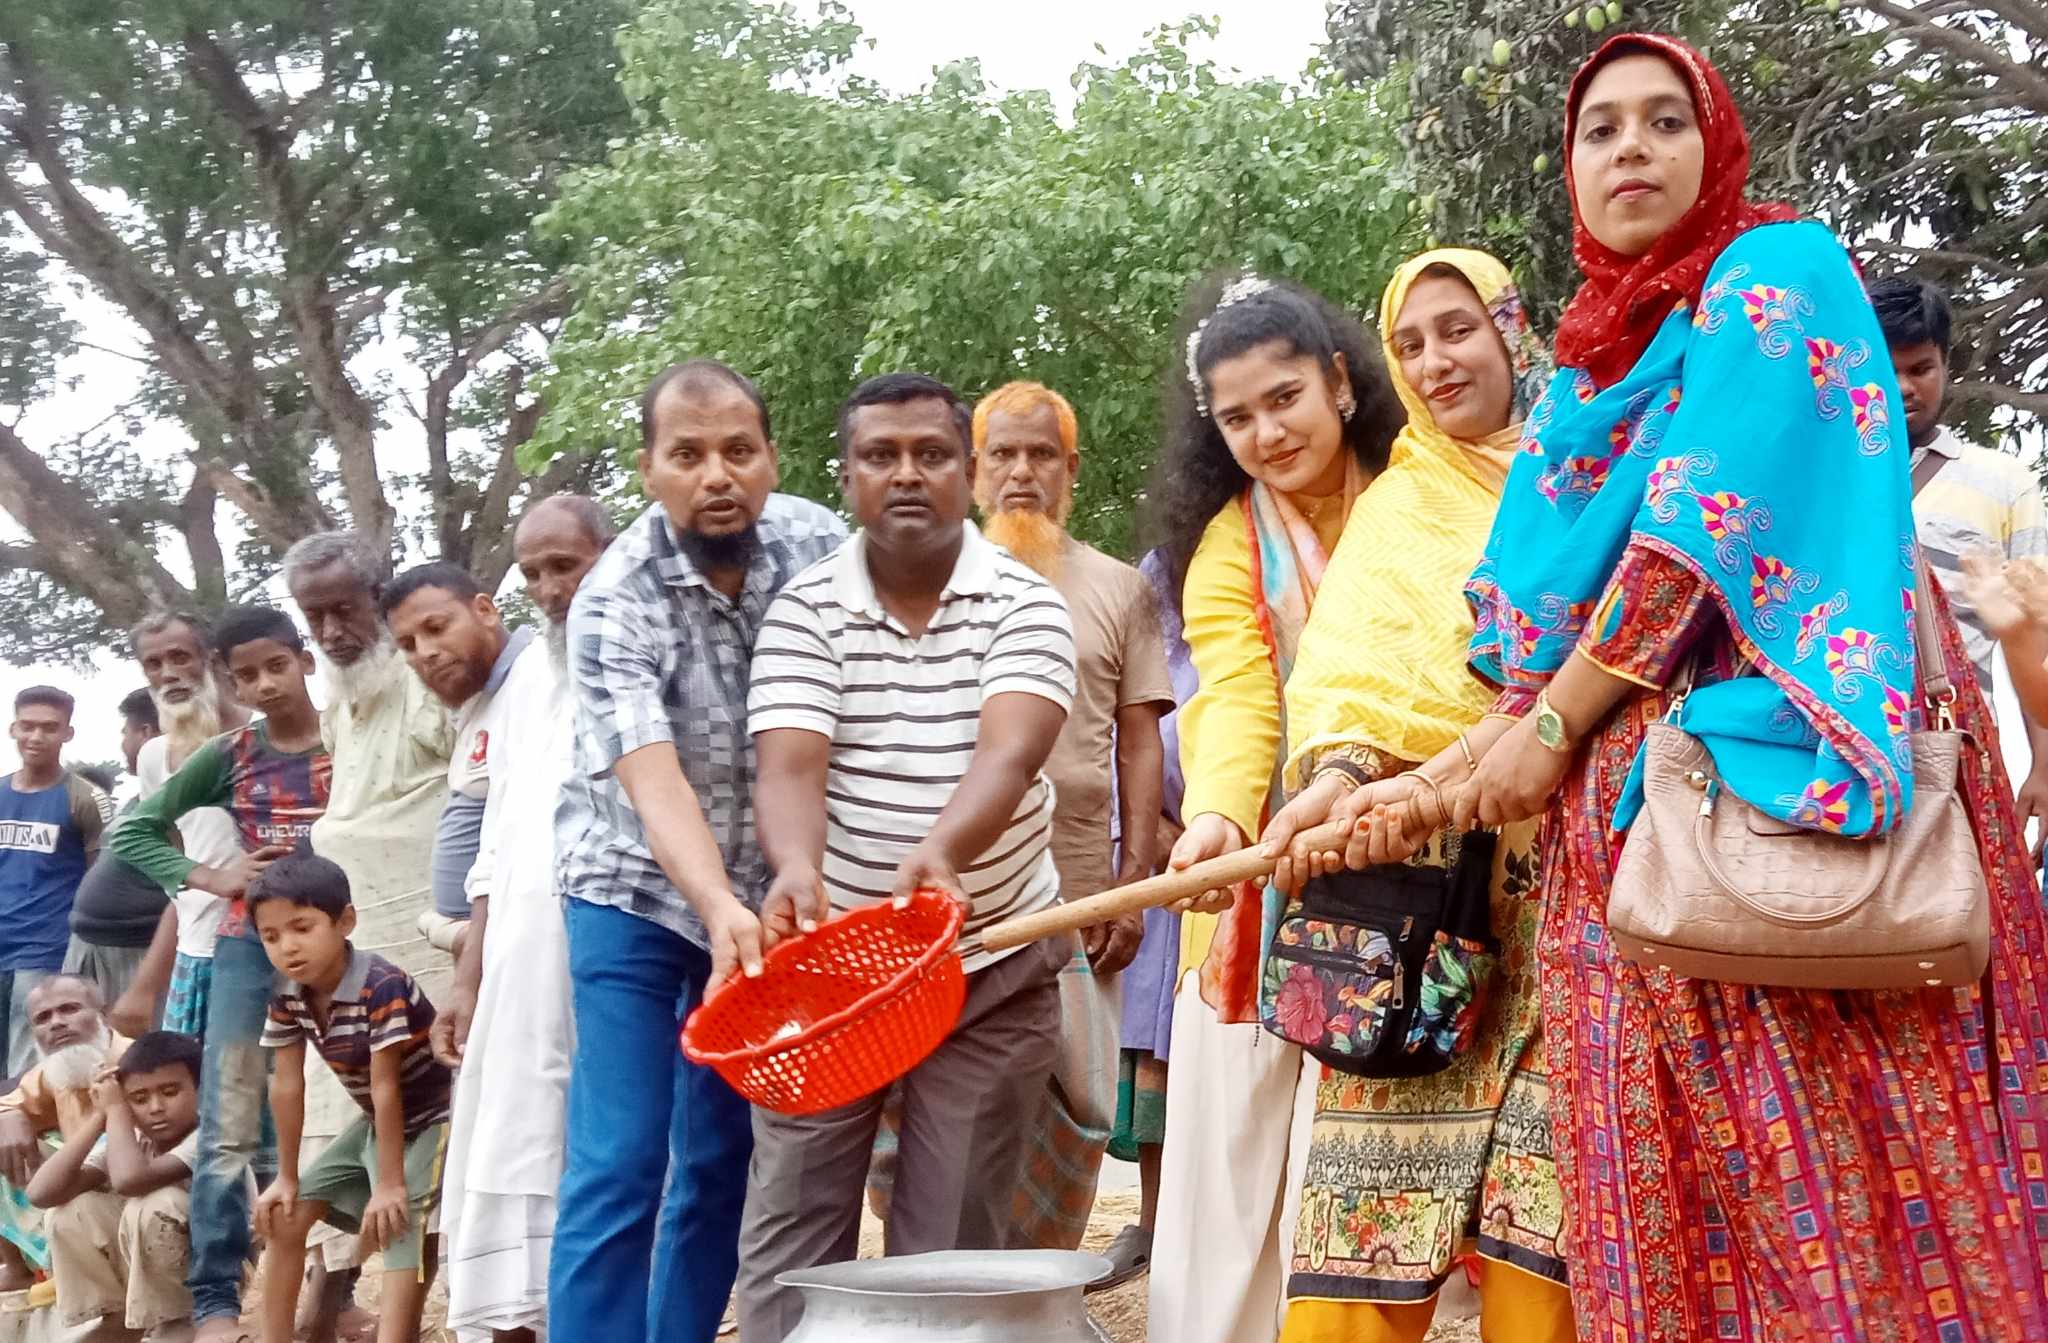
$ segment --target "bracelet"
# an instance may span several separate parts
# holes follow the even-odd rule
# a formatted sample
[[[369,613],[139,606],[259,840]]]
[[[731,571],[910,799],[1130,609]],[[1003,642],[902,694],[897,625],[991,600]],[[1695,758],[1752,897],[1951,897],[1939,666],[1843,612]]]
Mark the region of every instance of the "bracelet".
[[[1440,826],[1449,819],[1449,810],[1444,800],[1441,788],[1438,782],[1418,769],[1409,771],[1407,775],[1428,788],[1439,813],[1439,819],[1436,824]],[[1418,805],[1415,814],[1418,821],[1423,819]],[[1419,796],[1410,802],[1419,802]]]
[[[1482,715],[1481,722],[1496,720],[1514,723],[1519,723],[1524,715],[1496,711]]]
[[[1312,780],[1316,782],[1327,776],[1338,776],[1348,781],[1347,794],[1371,782],[1364,769],[1356,763],[1341,757],[1332,757],[1320,763]]]
[[[1468,773],[1476,774],[1477,766],[1477,760],[1464,733],[1457,738],[1456,743],[1468,767]]]

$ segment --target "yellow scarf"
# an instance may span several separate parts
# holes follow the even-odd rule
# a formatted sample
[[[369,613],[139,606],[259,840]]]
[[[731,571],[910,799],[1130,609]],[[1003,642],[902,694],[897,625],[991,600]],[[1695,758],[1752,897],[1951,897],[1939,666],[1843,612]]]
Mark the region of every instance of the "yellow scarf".
[[[1457,440],[1439,429],[1424,397],[1404,379],[1389,337],[1410,289],[1426,267],[1447,262],[1468,279],[1500,329],[1513,366],[1527,346],[1525,325],[1507,268],[1483,251],[1448,248],[1426,252],[1401,265],[1387,286],[1379,314],[1384,358],[1410,420],[1392,446],[1389,466],[1359,498],[1328,565],[1286,686],[1286,719],[1290,740],[1284,781],[1290,793],[1306,785],[1305,774],[1326,749],[1341,745],[1365,745],[1405,762],[1421,762],[1448,746],[1487,711],[1495,692],[1467,669],[1466,654],[1474,622],[1461,590],[1486,540],[1519,432],[1515,425],[1479,441]]]

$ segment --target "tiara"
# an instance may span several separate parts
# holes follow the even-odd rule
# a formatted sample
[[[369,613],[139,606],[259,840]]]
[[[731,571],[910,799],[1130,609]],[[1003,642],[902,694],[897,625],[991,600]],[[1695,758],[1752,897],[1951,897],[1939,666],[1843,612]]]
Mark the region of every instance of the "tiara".
[[[1216,306],[1209,315],[1200,320],[1187,337],[1185,349],[1186,376],[1193,392],[1197,412],[1205,417],[1210,413],[1197,364],[1197,352],[1201,338],[1210,320],[1224,309],[1275,288],[1273,282],[1251,273],[1247,273],[1223,287]]]

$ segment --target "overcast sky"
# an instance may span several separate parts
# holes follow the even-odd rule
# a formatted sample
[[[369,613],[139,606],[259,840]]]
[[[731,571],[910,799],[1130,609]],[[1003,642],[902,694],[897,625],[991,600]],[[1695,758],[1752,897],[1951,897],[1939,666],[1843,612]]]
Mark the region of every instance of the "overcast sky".
[[[857,70],[894,90],[909,91],[925,85],[934,67],[965,57],[978,58],[989,81],[1006,89],[1047,88],[1062,107],[1071,101],[1069,77],[1078,64],[1103,60],[1098,44],[1115,60],[1133,53],[1151,29],[1198,12],[1218,19],[1220,34],[1207,54],[1248,76],[1296,77],[1324,39],[1324,0],[1040,0],[1021,5],[936,3],[932,0],[848,0],[848,6],[873,44],[856,61]],[[142,680],[134,664],[101,657],[99,671],[85,676],[64,669],[0,667],[0,704],[11,711],[13,693],[27,685],[51,681],[71,691],[80,700],[71,759],[93,761],[118,758],[117,702]],[[87,350],[70,359],[60,373],[77,384],[33,408],[18,428],[31,445],[68,437],[95,424],[135,388],[137,364],[121,354]],[[90,344],[133,354],[141,347],[125,319],[88,295],[74,301]],[[387,470],[417,470],[407,459],[420,453],[415,425],[399,420],[380,436],[380,456]],[[136,440],[145,450],[177,455],[185,440],[175,425],[159,425]],[[359,361],[358,371],[395,365],[388,351]],[[421,381],[401,363],[394,371],[411,384]],[[17,535],[9,520],[0,514],[0,535]],[[0,763],[13,764],[12,744],[0,748]],[[34,612],[8,612],[7,619],[35,619]],[[165,556],[175,566],[182,556]]]

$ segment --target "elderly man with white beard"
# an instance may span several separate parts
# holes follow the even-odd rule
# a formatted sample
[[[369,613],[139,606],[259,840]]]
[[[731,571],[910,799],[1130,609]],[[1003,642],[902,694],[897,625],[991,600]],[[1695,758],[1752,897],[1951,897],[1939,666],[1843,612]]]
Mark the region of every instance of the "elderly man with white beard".
[[[48,1269],[49,1253],[43,1227],[43,1214],[29,1203],[24,1191],[45,1156],[44,1139],[69,1137],[92,1120],[91,1083],[103,1066],[120,1058],[131,1042],[108,1026],[97,988],[75,975],[56,974],[40,983],[27,998],[39,1064],[23,1075],[13,1092],[0,1098],[0,1291],[29,1287],[33,1272]]]
[[[433,948],[419,927],[421,915],[431,909],[433,857],[457,732],[445,703],[408,668],[379,609],[388,565],[361,534],[349,530],[311,534],[293,545],[283,558],[283,579],[306,624],[324,685],[322,732],[334,768],[328,807],[309,835],[313,851],[343,867],[349,878],[357,921],[352,943],[359,952],[380,955],[406,971],[436,1003],[445,1000],[452,972],[447,955]],[[360,1318],[348,1302],[358,1261],[355,1238],[322,1224],[309,1239],[312,1290],[302,1293],[302,1319],[317,1340],[353,1327]],[[308,1049],[302,1161],[308,1163],[361,1112],[315,1052]]]
[[[566,1094],[574,1043],[566,930],[555,886],[553,817],[572,764],[573,719],[566,675],[568,612],[576,590],[614,536],[611,520],[592,499],[560,494],[531,505],[514,534],[514,555],[528,596],[546,619],[546,638],[521,651],[490,705],[487,801],[477,856],[466,880],[471,919],[448,1008],[436,1017],[432,1034],[437,1056],[458,1067],[441,1215],[449,1293],[448,1324],[462,1340],[527,1343],[546,1336],[548,1272],[565,1139]]]
[[[412,976],[436,1002],[444,998],[450,975],[446,958],[433,950],[417,927],[420,914],[431,907],[431,860],[438,822],[447,796],[447,768],[456,738],[447,707],[407,666],[378,608],[387,566],[358,533],[344,531],[313,534],[293,545],[283,558],[283,577],[312,638],[324,687],[323,734],[333,758],[333,781],[328,810],[312,830],[311,847],[347,871],[358,920],[352,943],[359,951],[382,955]]]
[[[146,615],[131,631],[131,641],[156,708],[161,732],[142,746],[135,765],[142,799],[154,795],[200,745],[222,733],[243,727],[251,715],[225,686],[207,622],[187,610],[164,610]],[[228,902],[207,892],[185,887],[165,910],[155,936],[132,982],[107,1012],[111,1025],[132,1036],[149,1030],[162,1004],[162,1028],[196,1036],[204,1035],[217,929]],[[234,821],[223,808],[209,807],[188,811],[177,824],[184,853],[200,864],[222,868],[239,857],[243,849]]]

